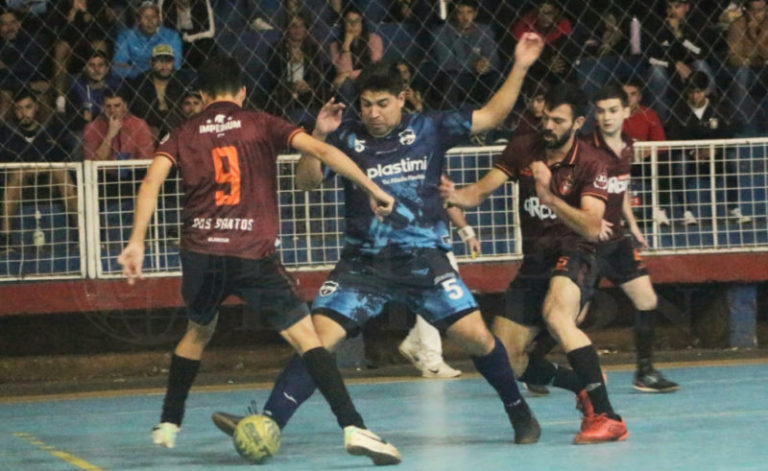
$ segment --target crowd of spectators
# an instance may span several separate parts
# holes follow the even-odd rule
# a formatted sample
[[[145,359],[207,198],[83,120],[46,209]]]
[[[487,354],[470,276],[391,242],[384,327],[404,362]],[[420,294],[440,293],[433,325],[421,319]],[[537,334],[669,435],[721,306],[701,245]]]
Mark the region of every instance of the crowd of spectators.
[[[41,130],[59,126],[65,155],[58,160],[146,158],[161,135],[201,105],[195,91],[195,70],[208,55],[233,51],[222,48],[224,38],[246,41],[256,37],[270,46],[264,49],[246,42],[246,70],[260,71],[250,84],[250,103],[311,129],[315,113],[330,96],[354,106],[354,79],[365,65],[384,59],[397,59],[407,87],[408,110],[444,109],[482,104],[511,66],[515,41],[530,30],[545,38],[546,50],[530,72],[525,97],[492,140],[501,142],[516,132],[536,130],[544,90],[565,82],[577,83],[589,95],[609,81],[619,80],[629,93],[632,113],[625,130],[636,139],[722,137],[763,133],[768,122],[768,17],[765,0],[661,0],[622,2],[607,0],[527,0],[520,2],[478,0],[110,0],[7,0],[0,2],[0,136],[0,163],[32,159],[28,148],[20,152],[12,137],[27,134],[19,109],[19,99],[32,97]],[[703,94],[708,106],[703,119],[692,90]],[[688,156],[677,156],[676,166],[689,166]],[[393,38],[405,30],[407,41]]]

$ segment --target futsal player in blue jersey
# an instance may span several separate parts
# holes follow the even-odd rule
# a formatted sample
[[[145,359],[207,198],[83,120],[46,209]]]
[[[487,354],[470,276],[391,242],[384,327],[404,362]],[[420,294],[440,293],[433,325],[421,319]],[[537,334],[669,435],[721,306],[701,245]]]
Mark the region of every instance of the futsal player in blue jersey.
[[[527,71],[541,53],[543,41],[537,34],[525,34],[517,44],[513,69],[502,86],[482,109],[404,114],[405,92],[395,63],[380,62],[366,67],[355,83],[360,94],[361,119],[342,122],[343,104],[330,101],[320,110],[313,136],[334,145],[349,155],[369,177],[395,198],[397,203],[391,216],[382,221],[375,218],[361,192],[351,181],[344,179],[346,231],[344,247],[339,261],[312,303],[313,321],[326,348],[332,349],[344,339],[356,335],[367,320],[380,314],[385,303],[398,300],[442,330],[472,356],[475,367],[499,394],[513,427],[516,443],[536,443],[540,435],[540,427],[518,390],[505,348],[486,327],[474,298],[445,255],[451,250],[449,228],[438,187],[445,168],[445,151],[472,134],[491,130],[501,123],[514,106]],[[296,410],[314,392],[315,386],[299,356],[295,356],[279,377],[263,410],[282,429]],[[297,186],[303,189],[317,188],[330,175],[316,158],[304,154],[295,169]],[[239,417],[217,411],[212,419],[224,432],[231,433]]]

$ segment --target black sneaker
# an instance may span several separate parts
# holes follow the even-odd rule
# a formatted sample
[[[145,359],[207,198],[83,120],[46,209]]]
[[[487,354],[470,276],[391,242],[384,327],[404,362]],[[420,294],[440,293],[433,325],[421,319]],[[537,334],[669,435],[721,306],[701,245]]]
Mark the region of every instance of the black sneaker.
[[[239,416],[231,414],[224,412],[217,411],[212,414],[211,418],[215,426],[220,430],[229,436],[233,436],[236,427],[238,423],[242,420],[244,416]]]
[[[532,444],[538,442],[541,435],[540,425],[525,401],[521,399],[516,405],[506,408],[506,410],[515,433],[515,443],[520,444]]]
[[[679,385],[676,383],[668,380],[658,371],[654,369],[644,373],[636,372],[633,387],[639,391],[653,393],[668,393],[673,392],[679,389]]]

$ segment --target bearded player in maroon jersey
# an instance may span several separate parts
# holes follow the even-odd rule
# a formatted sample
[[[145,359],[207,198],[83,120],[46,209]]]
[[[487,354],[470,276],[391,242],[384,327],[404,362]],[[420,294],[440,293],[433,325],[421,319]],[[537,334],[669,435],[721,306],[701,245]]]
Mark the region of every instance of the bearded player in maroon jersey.
[[[310,317],[307,305],[297,294],[295,283],[282,266],[276,251],[278,233],[277,158],[279,152],[289,148],[312,155],[365,190],[369,194],[372,212],[382,218],[391,212],[395,201],[371,180],[341,151],[316,139],[285,121],[263,112],[244,110],[242,106],[246,93],[240,66],[230,57],[213,57],[199,71],[199,84],[206,109],[175,129],[161,141],[138,194],[131,237],[119,259],[130,284],[142,276],[145,234],[162,184],[174,166],[178,168],[184,189],[181,244],[182,276],[182,295],[187,308],[188,329],[173,353],[160,423],[152,430],[153,441],[160,446],[173,447],[183,419],[186,398],[197,373],[204,350],[214,331],[220,304],[230,294],[239,295],[251,309],[259,309],[271,325],[300,353],[310,375],[330,405],[345,435],[345,447],[349,453],[369,456],[377,464],[397,464],[402,459],[396,448],[366,429],[361,416],[355,409],[331,354],[322,346]]]
[[[534,384],[550,384],[573,391],[584,414],[580,432],[573,438],[576,444],[623,440],[629,435],[624,420],[613,410],[599,363],[597,352],[587,335],[578,328],[579,317],[591,297],[594,285],[596,244],[601,230],[607,196],[607,154],[575,138],[585,118],[586,98],[578,88],[564,83],[545,94],[545,109],[540,133],[513,138],[488,173],[477,182],[457,190],[452,182],[445,180],[440,189],[447,202],[465,208],[477,206],[509,179],[518,181],[518,204],[522,227],[524,259],[517,276],[507,289],[507,304],[504,314],[494,317],[493,331],[507,348],[513,368],[521,381]],[[526,350],[537,335],[546,329],[550,331],[564,350],[573,369],[561,368],[542,357],[529,356]]]

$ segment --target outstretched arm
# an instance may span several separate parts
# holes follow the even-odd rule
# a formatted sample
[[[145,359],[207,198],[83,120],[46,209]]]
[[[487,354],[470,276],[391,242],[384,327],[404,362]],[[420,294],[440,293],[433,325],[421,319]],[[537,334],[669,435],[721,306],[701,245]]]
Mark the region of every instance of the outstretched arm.
[[[452,224],[457,227],[457,232],[462,240],[467,246],[472,257],[475,258],[481,252],[481,245],[477,236],[472,226],[468,224],[463,210],[461,208],[454,206],[446,208],[446,212]]]
[[[496,128],[512,110],[516,102],[526,74],[531,65],[537,60],[544,46],[543,38],[534,33],[525,33],[518,42],[515,51],[515,60],[512,70],[503,84],[499,89],[483,107],[473,112],[471,133],[480,133]]]
[[[296,168],[295,182],[297,189],[304,190],[311,190],[320,186],[323,179],[323,175],[321,161],[311,154],[307,154],[303,152]],[[312,136],[319,141],[325,141],[328,135],[337,129],[341,122],[343,110],[346,106],[342,103],[336,103],[334,98],[331,98],[321,109],[318,114]]]
[[[478,181],[467,186],[457,189],[454,182],[443,176],[441,180],[440,188],[440,192],[447,205],[457,206],[461,208],[469,208],[478,206],[491,194],[508,180],[508,176],[502,171],[493,167],[485,176]]]

